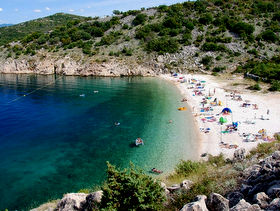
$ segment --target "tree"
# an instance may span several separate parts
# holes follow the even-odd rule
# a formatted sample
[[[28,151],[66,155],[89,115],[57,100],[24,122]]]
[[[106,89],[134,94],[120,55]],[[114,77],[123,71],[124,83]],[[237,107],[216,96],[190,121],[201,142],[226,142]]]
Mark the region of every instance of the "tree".
[[[120,15],[122,13],[118,10],[113,10],[113,14],[116,15]]]
[[[165,200],[163,189],[158,182],[151,177],[146,175],[140,170],[135,168],[135,166],[131,163],[129,169],[119,170],[114,166],[107,162],[107,183],[102,187],[103,195],[100,207],[109,210],[159,210],[162,206],[162,204]]]

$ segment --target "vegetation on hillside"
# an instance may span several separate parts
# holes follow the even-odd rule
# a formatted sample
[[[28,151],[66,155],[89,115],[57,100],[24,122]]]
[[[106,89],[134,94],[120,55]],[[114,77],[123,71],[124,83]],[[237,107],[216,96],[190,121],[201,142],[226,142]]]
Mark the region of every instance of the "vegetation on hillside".
[[[82,21],[88,20],[89,18],[74,15],[59,13],[47,17],[25,22],[7,27],[0,28],[0,45],[4,45],[7,44],[12,41],[16,41],[21,39],[25,36],[35,32],[47,33],[55,28],[55,27],[65,25],[67,22],[75,20]]]
[[[152,177],[145,175],[140,169],[135,168],[132,163],[129,169],[120,170],[115,167],[109,163],[107,163],[107,179],[106,184],[102,187],[103,193],[102,200],[100,206],[101,209],[110,210],[159,210],[163,207],[163,203],[165,200],[164,192],[158,181],[154,180]]]

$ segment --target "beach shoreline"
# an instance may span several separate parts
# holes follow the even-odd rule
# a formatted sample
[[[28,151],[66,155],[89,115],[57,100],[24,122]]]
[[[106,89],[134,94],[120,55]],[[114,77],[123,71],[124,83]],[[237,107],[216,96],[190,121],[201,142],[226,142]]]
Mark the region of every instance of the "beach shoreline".
[[[273,140],[273,135],[280,131],[280,126],[278,121],[280,120],[280,109],[276,106],[280,104],[280,93],[257,93],[248,91],[244,88],[236,87],[236,90],[231,90],[230,87],[231,80],[223,80],[219,81],[214,77],[209,75],[193,74],[181,74],[176,77],[170,75],[161,75],[160,78],[171,82],[176,86],[187,101],[188,107],[192,110],[193,120],[198,140],[198,155],[206,154],[217,155],[221,153],[227,158],[232,158],[236,149],[244,148],[248,152],[254,148],[260,143],[264,143]],[[194,95],[195,85],[192,81],[204,81],[202,95]],[[222,106],[210,106],[210,104],[201,104],[202,100],[210,94],[211,98],[208,102],[211,103],[216,97]],[[232,122],[238,122],[237,130],[226,130],[227,126],[232,124]],[[228,115],[222,115],[221,111],[227,107],[233,111]],[[227,118],[227,123],[219,124],[219,117]],[[208,112],[200,112],[204,109],[203,106],[212,110]],[[256,139],[248,141],[248,134]],[[238,101],[233,97],[241,95],[241,97]],[[265,135],[258,132],[263,129],[265,130]],[[249,106],[243,107],[243,103],[247,103]],[[206,119],[211,117],[211,120]]]

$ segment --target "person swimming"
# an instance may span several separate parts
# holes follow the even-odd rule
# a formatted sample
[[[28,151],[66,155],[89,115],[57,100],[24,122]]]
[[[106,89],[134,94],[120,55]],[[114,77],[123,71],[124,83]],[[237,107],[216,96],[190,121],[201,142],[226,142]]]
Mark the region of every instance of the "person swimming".
[[[155,173],[159,173],[157,174],[163,173],[163,172],[155,168],[151,168],[153,169],[151,171]]]

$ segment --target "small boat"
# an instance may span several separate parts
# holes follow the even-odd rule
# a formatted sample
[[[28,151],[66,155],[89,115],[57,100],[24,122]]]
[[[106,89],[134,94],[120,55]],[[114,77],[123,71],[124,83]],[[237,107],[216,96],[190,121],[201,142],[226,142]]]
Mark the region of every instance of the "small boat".
[[[151,172],[152,171],[154,173],[160,174],[164,172],[162,171],[161,171],[155,168],[152,168]]]
[[[94,90],[94,93],[98,93],[99,91],[98,90]]]
[[[144,145],[144,143],[142,139],[141,138],[138,138],[135,140],[135,144],[136,146],[140,145]]]
[[[179,111],[183,111],[186,110],[186,107],[179,107],[178,109]]]
[[[119,122],[115,122],[114,124],[115,126],[119,126],[121,124]]]
[[[85,94],[80,94],[80,97],[85,97]]]

